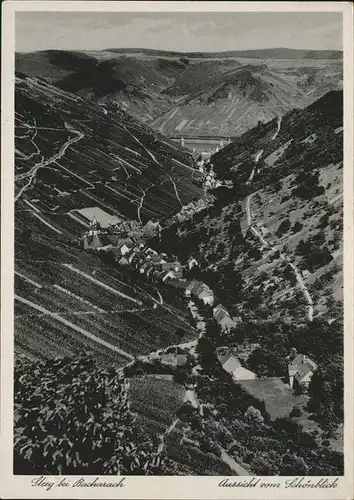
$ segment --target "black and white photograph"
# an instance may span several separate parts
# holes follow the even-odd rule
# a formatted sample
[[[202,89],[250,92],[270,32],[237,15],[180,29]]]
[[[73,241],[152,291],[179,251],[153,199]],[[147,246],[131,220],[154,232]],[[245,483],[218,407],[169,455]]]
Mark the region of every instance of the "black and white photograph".
[[[13,475],[34,477],[40,487],[46,476],[81,476],[82,486],[98,477],[161,476],[218,476],[220,495],[230,485],[262,476],[289,477],[293,487],[305,488],[312,476],[329,477],[320,487],[333,488],[344,472],[344,419],[343,164],[343,12],[259,11],[144,11],[142,3],[137,11],[111,11],[23,10],[14,12],[14,137],[13,382]]]

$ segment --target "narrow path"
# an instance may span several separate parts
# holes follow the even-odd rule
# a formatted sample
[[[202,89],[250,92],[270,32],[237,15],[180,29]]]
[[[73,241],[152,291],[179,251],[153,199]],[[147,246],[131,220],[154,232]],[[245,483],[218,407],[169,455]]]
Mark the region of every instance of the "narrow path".
[[[163,305],[164,303],[163,298],[161,294],[158,290],[156,290],[160,300],[160,305]]]
[[[17,271],[14,271],[15,274],[23,279],[27,282],[31,284],[37,288],[40,289],[43,287],[42,285],[29,278],[21,273]]]
[[[249,178],[246,183],[247,185],[251,183],[253,179],[257,166],[257,164],[263,153],[263,149],[256,154],[254,165],[250,175]]]
[[[96,311],[100,312],[104,312],[105,311],[101,308],[93,304],[87,300],[62,287],[60,285],[54,284],[54,288],[55,288],[61,292],[73,298],[74,298],[80,302],[85,304],[87,305]]]
[[[144,224],[142,223],[141,214],[141,210],[143,206],[145,195],[146,197],[147,190],[143,191],[139,186],[139,188],[143,194],[142,195],[140,201],[140,203],[137,209],[137,216],[140,223],[140,224]]]
[[[82,271],[76,268],[70,264],[62,264],[62,266],[67,268],[76,273],[82,276],[88,280],[91,281],[97,285],[111,292],[116,295],[140,305],[142,305],[141,301],[134,298],[115,289],[96,279]]]
[[[312,321],[313,319],[314,310],[313,301],[307,288],[302,278],[301,274],[295,265],[282,253],[280,253],[281,258],[291,267],[294,272],[295,275],[298,283],[304,295],[308,305],[308,317],[309,321]]]
[[[282,117],[280,116],[278,116],[277,123],[277,129],[273,136],[271,140],[274,141],[277,136],[280,130],[282,119]]]
[[[71,126],[65,123],[67,130],[75,134],[76,136],[70,139],[60,148],[59,152],[54,155],[46,160],[42,160],[34,166],[26,176],[30,176],[28,182],[21,188],[19,192],[15,197],[15,204],[23,194],[31,185],[39,169],[47,166],[55,162],[59,159],[64,156],[66,151],[70,145],[80,140],[85,136],[82,132],[71,128]]]
[[[169,178],[174,187],[175,192],[177,200],[178,200],[182,208],[183,208],[183,204],[179,196],[179,194],[177,188],[177,187],[174,180],[172,179],[170,175],[168,175]]]
[[[134,360],[134,357],[125,351],[109,343],[67,320],[57,313],[52,312],[34,303],[15,294],[15,300],[19,301],[36,310],[44,314],[53,318],[59,322],[65,325],[79,333],[85,336],[91,340],[107,348],[112,351],[116,352],[127,359]]]
[[[153,153],[147,149],[143,143],[126,127],[123,124],[122,126],[139,145],[141,146],[152,159],[155,163],[157,163],[161,168],[161,164],[158,161]]]
[[[55,232],[59,234],[63,234],[62,231],[61,231],[53,226],[39,215],[39,214],[34,211],[31,211],[31,214],[41,221],[44,224]]]
[[[303,293],[305,298],[308,305],[308,317],[309,321],[313,321],[314,310],[314,306],[313,301],[307,288],[303,280],[300,272],[295,265],[289,259],[284,253],[280,253],[280,257],[291,267],[295,275],[297,281]],[[247,197],[245,206],[247,218],[247,223],[254,235],[260,240],[262,244],[274,251],[278,249],[274,246],[270,245],[252,224],[252,215],[250,207],[250,202],[255,193],[253,193]]]
[[[241,466],[222,448],[221,449],[221,456],[220,458],[235,472],[237,476],[249,476],[251,475],[246,469]]]
[[[177,417],[172,423],[166,430],[165,433],[160,436],[160,443],[158,447],[157,454],[157,455],[161,455],[162,452],[164,448],[165,442],[165,438],[173,431],[177,424],[178,424],[179,420]]]
[[[61,317],[66,316],[68,317],[73,316],[77,316],[104,315],[115,314],[130,313],[150,311],[154,308],[150,308],[146,307],[148,308],[122,309],[103,310],[99,311],[96,310],[92,311],[72,311],[72,310],[60,312],[53,312],[53,314],[57,314],[61,316]],[[46,313],[35,313],[31,314],[21,314],[15,315],[15,318],[26,317],[42,317],[46,315]]]
[[[26,210],[31,212],[34,211],[38,213],[42,213],[36,206],[31,203],[26,199],[24,199],[24,201],[31,209],[32,210],[28,210],[30,209]],[[48,211],[47,213],[49,213]]]

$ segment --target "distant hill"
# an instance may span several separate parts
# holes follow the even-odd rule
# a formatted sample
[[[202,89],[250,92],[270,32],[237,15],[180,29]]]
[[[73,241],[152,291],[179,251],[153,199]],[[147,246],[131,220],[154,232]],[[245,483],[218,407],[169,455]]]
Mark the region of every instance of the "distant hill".
[[[284,59],[339,59],[343,57],[343,52],[339,50],[306,50],[300,49],[278,48],[243,50],[230,51],[212,52],[185,52],[169,51],[154,49],[132,48],[110,48],[108,49],[104,49],[104,51],[115,53],[131,53],[129,54],[139,53],[147,55],[162,56],[170,56],[187,57],[204,58],[223,57],[227,58],[232,57],[258,58],[265,59],[269,58]]]
[[[288,49],[266,49],[258,51],[236,51],[219,54],[190,54],[134,49],[111,49],[103,51],[87,51],[83,52],[54,50],[16,54],[16,70],[28,76],[40,77],[62,89],[104,105],[112,104],[117,105],[131,115],[166,135],[190,137],[201,136],[238,136],[256,125],[259,120],[265,122],[292,109],[305,107],[329,91],[342,87],[342,54],[329,51],[296,51]]]

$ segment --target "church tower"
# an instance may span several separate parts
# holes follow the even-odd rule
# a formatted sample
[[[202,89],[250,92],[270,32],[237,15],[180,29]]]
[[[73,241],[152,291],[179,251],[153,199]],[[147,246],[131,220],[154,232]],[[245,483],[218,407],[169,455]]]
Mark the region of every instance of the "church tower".
[[[84,236],[84,249],[87,249],[96,250],[104,245],[103,244],[100,237],[101,233],[101,227],[95,216],[94,215],[91,221],[90,220],[89,228],[87,232]]]
[[[97,235],[101,233],[100,229],[100,225],[97,220],[95,216],[94,215],[92,219],[90,222],[88,234],[88,236],[92,236]]]

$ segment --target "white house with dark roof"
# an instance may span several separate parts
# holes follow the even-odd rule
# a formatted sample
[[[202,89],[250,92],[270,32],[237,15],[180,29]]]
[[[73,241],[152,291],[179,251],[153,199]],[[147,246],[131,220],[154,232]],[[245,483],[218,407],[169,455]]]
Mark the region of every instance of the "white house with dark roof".
[[[219,355],[219,360],[223,368],[226,372],[230,373],[235,381],[244,380],[252,380],[256,378],[256,374],[242,366],[240,362],[237,357],[231,354]]]
[[[290,387],[293,387],[294,380],[301,386],[308,387],[314,372],[317,370],[317,364],[314,362],[307,356],[303,354],[296,354],[294,358],[290,361],[288,365],[288,369],[289,381]]]
[[[236,325],[235,321],[231,318],[226,308],[220,304],[214,308],[213,311],[213,315],[215,319],[220,326],[223,331],[226,331],[231,329],[235,327]]]
[[[203,301],[205,305],[212,305],[214,300],[214,295],[212,290],[204,283],[194,280],[188,284],[185,290],[185,297],[189,297],[193,296],[198,298]]]

